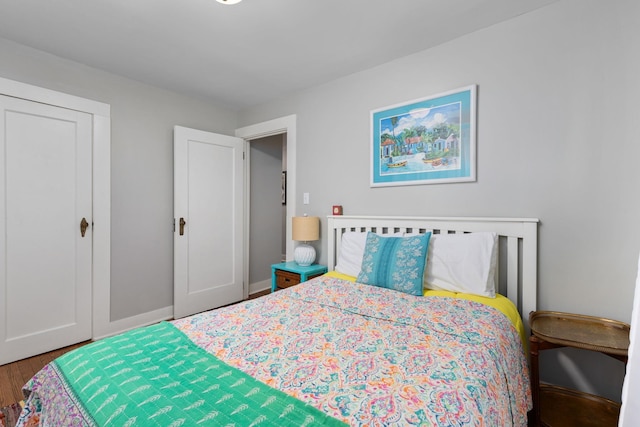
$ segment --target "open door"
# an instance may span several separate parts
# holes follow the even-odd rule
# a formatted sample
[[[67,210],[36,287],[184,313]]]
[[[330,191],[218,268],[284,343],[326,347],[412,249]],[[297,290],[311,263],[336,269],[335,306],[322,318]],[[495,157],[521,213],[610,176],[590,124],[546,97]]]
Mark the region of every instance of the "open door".
[[[176,126],[174,130],[174,215],[175,221],[174,244],[174,317],[178,318],[243,300],[244,184],[244,151],[245,143],[243,139]]]

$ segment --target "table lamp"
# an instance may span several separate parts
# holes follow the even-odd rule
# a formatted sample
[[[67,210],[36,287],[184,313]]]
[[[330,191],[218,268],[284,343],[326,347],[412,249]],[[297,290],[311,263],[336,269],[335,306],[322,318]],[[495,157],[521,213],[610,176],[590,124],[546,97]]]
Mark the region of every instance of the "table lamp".
[[[301,266],[310,266],[315,260],[316,252],[313,246],[307,244],[307,242],[319,240],[319,218],[306,216],[302,217],[293,217],[292,229],[293,239],[295,241],[303,242],[296,247],[294,251],[294,261]]]

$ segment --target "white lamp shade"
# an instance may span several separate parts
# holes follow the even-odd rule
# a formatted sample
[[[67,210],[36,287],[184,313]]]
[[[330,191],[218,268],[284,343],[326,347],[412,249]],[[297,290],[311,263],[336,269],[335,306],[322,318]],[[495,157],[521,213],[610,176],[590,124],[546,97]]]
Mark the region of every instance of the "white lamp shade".
[[[303,266],[308,266],[312,265],[315,260],[316,256],[316,252],[314,247],[310,245],[302,243],[297,246],[294,251],[294,260],[298,265]]]

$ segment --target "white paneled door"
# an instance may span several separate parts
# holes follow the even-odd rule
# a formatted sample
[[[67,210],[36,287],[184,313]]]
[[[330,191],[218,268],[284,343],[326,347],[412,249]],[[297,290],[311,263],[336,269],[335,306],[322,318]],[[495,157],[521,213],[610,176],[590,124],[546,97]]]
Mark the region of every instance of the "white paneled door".
[[[243,139],[176,126],[174,130],[174,208],[175,222],[174,245],[174,317],[178,318],[236,302],[243,299],[243,245],[244,217],[243,213],[244,197],[244,149],[245,143]]]
[[[90,114],[0,95],[0,243],[0,364],[6,363],[65,346],[91,338],[92,242],[92,118]]]

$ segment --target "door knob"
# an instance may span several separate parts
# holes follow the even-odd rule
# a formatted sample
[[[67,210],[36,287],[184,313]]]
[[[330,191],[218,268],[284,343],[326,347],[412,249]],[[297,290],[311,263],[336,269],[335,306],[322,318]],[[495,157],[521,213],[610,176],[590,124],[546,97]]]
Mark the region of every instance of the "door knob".
[[[89,224],[86,219],[86,218],[83,217],[80,224],[81,236],[84,237]]]
[[[186,222],[184,218],[182,216],[179,221],[179,235],[184,235],[184,227],[186,224]]]

